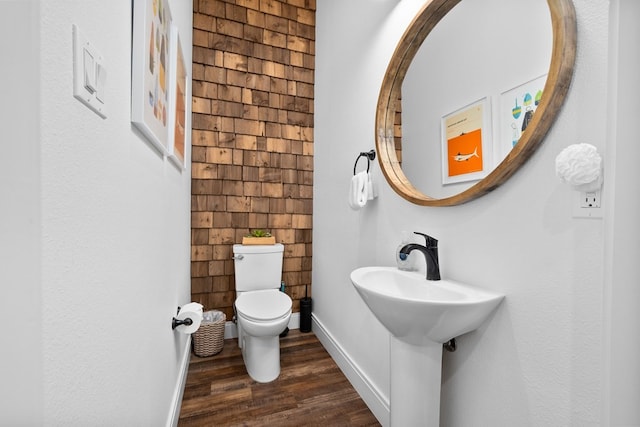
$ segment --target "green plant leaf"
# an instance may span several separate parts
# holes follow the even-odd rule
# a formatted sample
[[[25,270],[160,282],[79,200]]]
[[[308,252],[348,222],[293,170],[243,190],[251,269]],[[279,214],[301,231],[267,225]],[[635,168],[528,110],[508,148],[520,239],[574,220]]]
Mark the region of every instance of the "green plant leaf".
[[[250,237],[271,237],[271,233],[267,231],[260,229],[250,230]]]

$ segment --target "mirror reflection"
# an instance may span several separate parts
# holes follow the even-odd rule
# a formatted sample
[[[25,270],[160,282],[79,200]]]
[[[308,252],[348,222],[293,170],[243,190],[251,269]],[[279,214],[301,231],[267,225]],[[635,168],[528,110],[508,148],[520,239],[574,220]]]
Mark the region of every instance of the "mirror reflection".
[[[548,9],[526,9],[541,0],[506,0],[490,3],[486,0],[465,0],[460,6],[480,6],[467,19],[436,39],[446,39],[447,43],[457,41],[457,45],[432,48],[438,56],[432,59],[431,54],[425,54],[426,65],[407,78],[420,81],[420,92],[412,86],[401,87],[414,58],[424,41],[443,19],[462,0],[431,0],[425,4],[402,36],[390,61],[381,86],[376,111],[376,145],[380,166],[386,180],[394,191],[412,203],[427,206],[452,206],[467,202],[494,190],[512,176],[531,156],[540,145],[559,114],[570,86],[575,62],[577,30],[575,9],[571,0],[547,0]],[[435,135],[429,135],[426,130],[412,131],[413,121],[405,126],[403,115],[418,117],[417,126],[430,121],[432,128],[441,128]],[[550,62],[548,56],[548,31],[533,34],[535,27],[552,27]],[[472,76],[493,85],[482,89],[470,82]],[[406,164],[407,174],[402,166],[409,158],[418,162],[416,167]],[[436,151],[423,153],[412,153],[414,147]],[[520,13],[508,17],[504,12],[512,8]],[[484,167],[485,163],[497,163],[504,158],[495,168]],[[545,77],[540,76],[544,64],[549,64]],[[434,183],[427,173],[440,177]],[[480,16],[480,11],[491,11],[490,15]],[[453,68],[445,68],[447,63],[457,63]],[[505,23],[520,23],[515,27],[508,27]],[[492,136],[505,134],[502,141]],[[510,40],[507,44],[498,44],[498,40]],[[540,18],[549,14],[551,22]],[[528,95],[521,93],[525,84]],[[538,93],[544,79],[543,93]],[[452,94],[461,92],[459,100]],[[436,102],[433,106],[426,106],[426,102]],[[515,70],[513,74],[506,72],[507,68]],[[506,31],[493,31],[504,26]],[[455,62],[468,57],[467,62]],[[417,110],[409,104],[419,105]],[[472,185],[465,190],[462,185]],[[492,138],[485,137],[491,131]]]
[[[417,190],[434,198],[445,198],[466,190],[492,171],[510,152],[531,120],[541,99],[553,49],[553,34],[549,7],[546,0],[462,0],[436,25],[422,44],[407,70],[402,84],[395,129],[397,156],[405,175]]]

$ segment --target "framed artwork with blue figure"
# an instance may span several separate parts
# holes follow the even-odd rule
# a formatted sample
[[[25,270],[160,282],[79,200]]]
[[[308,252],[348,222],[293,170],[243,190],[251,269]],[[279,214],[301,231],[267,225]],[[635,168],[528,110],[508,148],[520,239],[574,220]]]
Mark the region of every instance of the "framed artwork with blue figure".
[[[499,120],[500,132],[500,154],[499,163],[515,147],[530,123],[539,104],[542,99],[547,76],[546,74],[504,92],[500,96]]]

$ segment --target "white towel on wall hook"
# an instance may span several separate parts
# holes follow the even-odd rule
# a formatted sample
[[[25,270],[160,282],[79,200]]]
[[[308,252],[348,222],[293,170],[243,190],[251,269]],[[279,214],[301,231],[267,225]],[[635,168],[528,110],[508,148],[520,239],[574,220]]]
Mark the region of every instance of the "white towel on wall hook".
[[[354,175],[351,180],[351,184],[349,194],[349,206],[354,210],[358,210],[365,206],[367,202],[368,198],[368,191],[369,175],[365,170]]]
[[[377,189],[371,173],[367,173],[367,199],[370,200],[377,198]]]

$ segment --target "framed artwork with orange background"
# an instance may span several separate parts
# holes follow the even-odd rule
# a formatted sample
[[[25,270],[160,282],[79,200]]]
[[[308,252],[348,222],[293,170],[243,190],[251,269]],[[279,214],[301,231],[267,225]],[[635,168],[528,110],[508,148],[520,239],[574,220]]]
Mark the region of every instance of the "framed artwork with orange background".
[[[489,98],[486,97],[444,116],[441,121],[442,147],[442,184],[447,184],[479,180],[485,177],[488,173],[492,164],[493,148],[491,129],[491,109]]]

